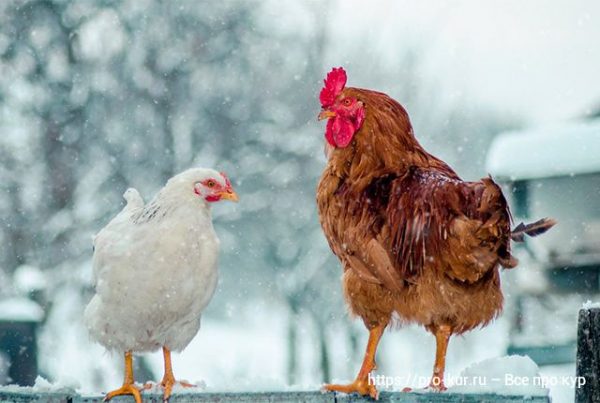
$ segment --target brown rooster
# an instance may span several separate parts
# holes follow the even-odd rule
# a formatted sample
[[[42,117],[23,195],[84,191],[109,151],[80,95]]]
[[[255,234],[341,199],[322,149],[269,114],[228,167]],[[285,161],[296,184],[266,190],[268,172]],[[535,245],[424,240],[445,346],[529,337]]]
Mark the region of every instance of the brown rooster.
[[[321,224],[331,248],[343,265],[343,291],[351,312],[362,319],[370,334],[362,366],[356,380],[348,385],[325,385],[326,390],[367,395],[377,398],[377,391],[368,376],[375,367],[376,348],[384,330],[395,316],[403,323],[420,323],[436,337],[436,354],[430,388],[439,391],[445,390],[444,380],[445,357],[449,338],[490,322],[501,312],[503,301],[498,268],[514,268],[518,261],[510,254],[510,240],[521,241],[525,235],[533,236],[543,233],[555,224],[554,220],[544,219],[530,225],[520,225],[511,232],[509,208],[500,188],[490,177],[477,182],[465,182],[444,162],[425,151],[415,138],[407,113],[400,104],[383,93],[362,89],[346,87],[346,72],[341,68],[334,68],[327,76],[319,98],[323,108],[318,119],[328,119],[325,136],[328,162],[317,189],[317,200]]]

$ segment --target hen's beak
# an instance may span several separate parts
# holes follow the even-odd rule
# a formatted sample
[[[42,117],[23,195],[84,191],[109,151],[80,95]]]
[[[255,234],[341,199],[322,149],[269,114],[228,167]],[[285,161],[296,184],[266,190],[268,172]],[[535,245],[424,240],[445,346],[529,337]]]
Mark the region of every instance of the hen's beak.
[[[221,198],[221,199],[228,200],[233,202],[237,202],[239,201],[239,197],[238,196],[233,189],[229,188],[228,189],[224,191],[220,194]]]
[[[328,119],[336,116],[336,113],[332,111],[328,110],[323,110],[318,116],[318,120]]]

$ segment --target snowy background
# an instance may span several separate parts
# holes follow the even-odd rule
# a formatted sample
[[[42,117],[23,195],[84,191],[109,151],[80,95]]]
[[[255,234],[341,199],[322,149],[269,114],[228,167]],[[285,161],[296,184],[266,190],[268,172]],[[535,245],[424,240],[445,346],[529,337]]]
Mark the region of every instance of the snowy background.
[[[102,391],[121,382],[122,360],[90,342],[81,322],[83,308],[91,296],[91,238],[123,205],[121,195],[128,186],[137,187],[148,200],[172,174],[194,165],[213,166],[228,173],[242,199],[238,205],[219,205],[214,208],[216,229],[222,241],[221,281],[198,336],[184,353],[173,358],[176,376],[193,381],[205,381],[208,390],[254,390],[316,387],[325,380],[353,378],[359,367],[366,336],[362,323],[348,319],[340,293],[340,268],[324,241],[316,215],[314,189],[323,165],[323,125],[316,121],[319,105],[316,98],[324,74],[333,66],[345,66],[351,85],[384,91],[408,107],[417,136],[427,148],[454,166],[465,179],[484,177],[486,153],[495,135],[506,130],[589,119],[600,113],[600,4],[593,1],[423,2],[393,1],[175,1],[141,0],[65,1],[19,0],[0,3],[0,297],[32,296],[44,310],[39,336],[39,372],[50,380],[76,384],[84,391]],[[435,340],[422,329],[411,327],[385,334],[378,359],[380,374],[430,376]],[[485,329],[451,341],[447,371],[453,376],[473,362],[504,355],[509,342],[510,318],[504,317]],[[157,379],[161,374],[161,355],[147,355],[138,360],[138,375]],[[574,374],[573,365],[541,369],[543,373]],[[555,389],[556,401],[571,401],[572,391]],[[504,274],[509,297],[515,280],[513,272]],[[574,333],[575,311],[566,312],[573,319],[566,331]],[[554,236],[570,239],[559,227]]]

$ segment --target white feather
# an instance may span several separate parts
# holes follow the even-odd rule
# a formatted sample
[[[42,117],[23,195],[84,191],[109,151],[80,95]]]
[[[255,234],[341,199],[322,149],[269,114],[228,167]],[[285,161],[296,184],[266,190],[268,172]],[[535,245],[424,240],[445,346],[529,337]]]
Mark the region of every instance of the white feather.
[[[94,241],[93,269],[96,289],[96,293],[85,310],[84,319],[92,337],[108,349],[120,351],[152,351],[164,346],[174,351],[180,351],[187,346],[200,328],[200,315],[211,299],[217,284],[217,262],[219,250],[219,241],[213,229],[209,204],[193,192],[193,184],[209,177],[218,178],[222,177],[215,171],[206,169],[191,169],[172,178],[153,200],[145,205],[139,193],[133,188],[127,190],[124,195],[127,203],[123,210],[100,231]]]

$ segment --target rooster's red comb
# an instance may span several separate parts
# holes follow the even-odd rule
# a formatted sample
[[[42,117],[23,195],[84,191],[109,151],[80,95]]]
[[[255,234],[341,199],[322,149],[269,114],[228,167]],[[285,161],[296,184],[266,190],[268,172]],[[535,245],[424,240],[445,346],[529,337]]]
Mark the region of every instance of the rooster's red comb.
[[[336,98],[341,92],[344,88],[347,80],[347,76],[345,70],[341,67],[337,67],[339,68],[334,68],[328,73],[326,78],[324,81],[324,86],[321,91],[319,97],[322,107],[329,107],[334,103]]]

